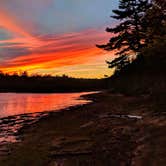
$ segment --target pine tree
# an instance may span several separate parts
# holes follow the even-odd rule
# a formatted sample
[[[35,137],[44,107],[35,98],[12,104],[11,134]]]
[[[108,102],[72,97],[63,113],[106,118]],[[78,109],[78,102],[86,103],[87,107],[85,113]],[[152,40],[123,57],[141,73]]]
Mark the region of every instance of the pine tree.
[[[112,61],[111,62],[107,61],[106,61],[108,65],[109,68],[116,68],[116,72],[117,72],[121,71],[124,67],[130,64],[130,62],[127,57],[128,56],[122,55],[116,58]]]
[[[113,28],[107,28],[106,31],[110,33],[113,33],[115,36],[111,38],[109,42],[105,45],[97,45],[97,47],[110,51],[113,50],[119,50],[116,55],[121,55],[127,53],[131,51],[136,53],[137,52],[145,45],[144,40],[144,35],[142,27],[142,23],[141,21],[146,12],[151,6],[151,5],[148,0],[120,0],[119,6],[119,10],[113,10],[113,13],[116,15],[110,16],[115,19],[120,20],[120,24]]]
[[[146,40],[151,44],[155,43],[155,41],[162,39],[160,38],[164,39],[166,36],[166,1],[161,1],[155,0],[154,2],[153,0],[153,5],[151,9],[147,11],[143,19],[142,20],[143,26],[145,30],[146,28]]]
[[[137,54],[140,50],[142,48],[147,44],[145,28],[142,24],[143,24],[142,21],[144,17],[146,12],[150,9],[152,5],[150,1],[148,0],[120,0],[119,3],[119,9],[117,10],[113,10],[114,15],[112,16],[111,17],[121,22],[116,27],[112,28],[106,28],[106,32],[114,34],[114,37],[111,38],[107,44],[103,45],[97,45],[98,48],[101,48],[108,51],[116,50],[117,51],[116,55],[120,56],[114,60],[116,61],[109,62],[107,61],[108,64],[110,68],[112,68],[116,67],[117,70],[120,70],[121,66],[124,68],[124,66],[129,64],[130,62],[128,55],[132,53]]]

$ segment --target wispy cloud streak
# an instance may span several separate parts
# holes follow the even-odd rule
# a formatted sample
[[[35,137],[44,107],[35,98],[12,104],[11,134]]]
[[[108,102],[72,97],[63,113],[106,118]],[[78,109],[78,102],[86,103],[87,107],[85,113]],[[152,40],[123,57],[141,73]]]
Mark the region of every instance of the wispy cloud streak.
[[[75,17],[79,10],[83,10],[82,5],[86,8],[89,1],[79,3],[74,1],[66,6],[62,1],[46,0],[31,0],[27,1],[21,0],[1,0],[0,13],[0,34],[3,30],[3,35],[0,35],[0,70],[11,73],[14,72],[26,70],[31,73],[36,72],[43,72],[48,71],[53,74],[57,71],[61,73],[64,72],[58,70],[60,68],[66,72],[68,68],[72,72],[72,67],[77,66],[78,73],[87,71],[90,67],[86,69],[84,67],[91,62],[91,67],[97,70],[98,59],[105,61],[105,52],[95,47],[95,44],[105,43],[110,37],[104,31],[104,25],[100,26],[103,28],[91,28],[96,26],[89,26],[93,17],[88,17],[88,13],[95,15],[96,9],[92,11],[90,10],[79,17]],[[63,19],[56,19],[55,21],[53,16],[65,18],[67,22],[63,22]],[[101,3],[99,0],[95,0],[96,4],[101,8]],[[83,19],[77,27],[76,24],[81,17]],[[55,24],[58,27],[57,32],[53,29],[56,28]],[[61,33],[60,29],[61,24],[63,30]],[[48,19],[42,20],[46,15]],[[85,21],[85,28],[84,26],[82,21]],[[106,4],[110,4],[108,0]],[[97,24],[97,20],[93,23]],[[77,4],[78,10],[75,7]],[[69,10],[72,8],[73,12]],[[70,16],[68,18],[67,12]],[[94,5],[91,2],[90,5]]]
[[[98,30],[93,29],[87,30],[77,33],[73,33],[58,35],[54,35],[36,36],[33,40],[29,40],[29,36],[24,38],[17,38],[5,41],[1,41],[0,43],[5,43],[5,45],[0,46],[6,55],[6,58],[0,66],[0,70],[8,72],[12,72],[20,70],[25,70],[32,71],[32,73],[34,69],[43,69],[54,68],[64,66],[74,65],[86,63],[91,57],[102,56],[103,52],[95,47],[95,43],[103,42],[108,37]],[[11,59],[11,54],[16,55]]]

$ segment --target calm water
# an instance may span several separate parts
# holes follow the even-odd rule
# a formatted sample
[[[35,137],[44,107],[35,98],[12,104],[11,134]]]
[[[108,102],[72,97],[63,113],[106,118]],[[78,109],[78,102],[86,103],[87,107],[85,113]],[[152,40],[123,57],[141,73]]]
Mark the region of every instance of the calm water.
[[[29,125],[39,120],[40,118],[48,115],[48,111],[52,111],[51,110],[55,111],[66,108],[68,107],[77,105],[90,103],[92,101],[90,101],[80,98],[81,95],[95,93],[97,92],[85,92],[81,93],[61,93],[45,94],[41,94],[19,93],[0,93],[0,146],[5,144],[9,142],[15,142],[19,140],[17,133],[20,128],[25,125]]]
[[[0,93],[0,118],[9,116],[13,115],[17,115],[22,114],[40,112],[54,110],[58,110],[71,106],[81,104],[85,104],[89,102],[89,101],[83,99],[79,99],[80,95],[82,95],[91,93],[93,92],[84,92],[82,93],[64,93],[44,94],[39,94],[13,93]]]

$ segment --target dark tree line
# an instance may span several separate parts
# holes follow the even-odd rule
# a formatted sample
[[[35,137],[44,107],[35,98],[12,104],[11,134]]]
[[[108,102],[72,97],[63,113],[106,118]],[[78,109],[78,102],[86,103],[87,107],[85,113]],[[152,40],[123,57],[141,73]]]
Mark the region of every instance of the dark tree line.
[[[0,92],[49,92],[72,92],[89,91],[94,90],[92,91],[100,90],[106,88],[106,80],[104,79],[92,79],[74,78],[65,75],[61,76],[41,75],[34,75],[30,76],[27,72],[23,72],[20,74],[15,73],[11,75],[1,72],[0,73]]]

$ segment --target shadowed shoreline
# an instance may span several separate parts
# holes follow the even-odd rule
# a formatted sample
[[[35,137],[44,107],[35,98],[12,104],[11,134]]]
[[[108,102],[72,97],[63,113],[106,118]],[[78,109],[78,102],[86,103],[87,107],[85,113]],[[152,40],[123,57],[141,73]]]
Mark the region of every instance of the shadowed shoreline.
[[[119,94],[112,94],[104,90],[102,93],[85,96],[83,97],[87,99],[93,100],[93,103],[87,105],[70,108],[57,113],[56,112],[52,112],[47,116],[41,119],[37,122],[29,126],[24,127],[20,130],[19,134],[22,141],[20,142],[8,145],[9,151],[8,155],[2,156],[0,158],[0,165],[5,166],[9,166],[14,164],[18,166],[27,165],[39,165],[44,166],[46,165],[51,166],[60,164],[65,166],[86,165],[92,166],[125,165],[150,165],[157,164],[161,165],[165,163],[166,160],[165,155],[165,140],[164,136],[165,128],[165,116],[160,112],[154,110],[157,109],[161,109],[161,101],[155,101],[151,95],[130,96]],[[137,119],[135,116],[142,117]]]

